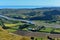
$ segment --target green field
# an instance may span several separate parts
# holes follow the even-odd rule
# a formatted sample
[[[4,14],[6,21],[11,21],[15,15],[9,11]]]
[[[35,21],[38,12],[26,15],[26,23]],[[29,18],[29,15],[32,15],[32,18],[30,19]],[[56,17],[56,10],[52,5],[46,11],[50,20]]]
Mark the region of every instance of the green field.
[[[40,32],[45,32],[49,33],[54,29],[50,27],[46,27],[48,28],[42,29],[41,28]]]
[[[57,32],[57,33],[60,33],[60,28],[53,28],[54,25],[58,23],[54,23],[54,22],[53,23],[46,23],[46,21],[41,21],[41,20],[34,21],[35,22],[35,25],[31,25],[30,23],[29,26],[27,28],[23,28],[22,30],[31,31],[28,28],[32,28],[32,29],[38,27],[38,26],[44,26],[45,28],[43,28],[37,31],[37,32],[50,33],[53,30],[53,32]],[[10,23],[10,21],[7,22],[4,22],[4,24],[6,27],[10,27],[8,29],[6,29],[6,32],[11,33],[15,32],[16,31],[19,29],[20,25],[22,25],[22,26],[27,23],[18,22],[18,21],[16,22],[11,20],[12,22]],[[34,40],[38,39],[37,40],[49,40],[47,38],[34,37]],[[20,40],[27,40],[24,36],[23,39],[20,39]],[[29,40],[31,40],[30,38],[32,37],[28,37]],[[0,35],[3,36],[3,35]],[[19,38],[18,39],[19,40]],[[59,25],[59,24],[58,24]],[[26,26],[26,25],[25,25]],[[54,29],[54,30],[53,29]],[[18,36],[19,37],[19,36]],[[17,39],[17,38],[16,38]]]

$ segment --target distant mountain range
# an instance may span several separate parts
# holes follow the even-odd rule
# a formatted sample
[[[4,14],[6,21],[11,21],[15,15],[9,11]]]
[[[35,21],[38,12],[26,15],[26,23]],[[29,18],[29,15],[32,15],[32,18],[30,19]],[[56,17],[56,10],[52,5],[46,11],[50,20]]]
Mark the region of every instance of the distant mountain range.
[[[0,8],[14,8],[12,9],[21,8],[19,9],[24,8],[40,8],[42,6],[0,6]]]
[[[19,9],[24,8],[45,8],[43,9],[48,8],[60,8],[60,7],[56,7],[50,6],[52,7],[48,6],[28,6],[24,5],[26,6],[20,5],[22,6],[0,6],[0,9],[5,8],[11,8],[15,9],[16,8],[21,8]]]
[[[11,17],[19,19],[21,18],[21,19],[34,20],[60,20],[60,7],[45,7],[41,8],[30,8],[32,9],[28,8],[27,9],[25,8],[19,9],[21,8],[17,9],[10,8],[8,9],[9,8],[1,9],[0,10],[0,14]]]

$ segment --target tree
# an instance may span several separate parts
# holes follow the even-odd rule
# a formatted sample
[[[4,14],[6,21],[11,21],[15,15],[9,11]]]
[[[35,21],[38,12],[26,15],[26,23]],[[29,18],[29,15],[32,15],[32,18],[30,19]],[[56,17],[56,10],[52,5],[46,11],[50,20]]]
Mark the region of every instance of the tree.
[[[4,29],[8,28],[5,26],[3,21],[1,20],[3,19],[0,19],[0,23],[3,29]]]
[[[32,40],[34,40],[34,37],[31,37]]]
[[[23,29],[29,27],[29,25],[27,24],[23,24],[25,25],[21,25],[20,24],[19,29]]]

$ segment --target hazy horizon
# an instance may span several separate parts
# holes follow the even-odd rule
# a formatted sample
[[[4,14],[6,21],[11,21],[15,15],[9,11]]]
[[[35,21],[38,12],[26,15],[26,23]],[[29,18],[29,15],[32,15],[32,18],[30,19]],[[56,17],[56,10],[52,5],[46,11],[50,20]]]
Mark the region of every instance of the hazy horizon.
[[[48,7],[60,7],[60,0],[1,0],[0,3],[0,8],[35,8]]]
[[[21,8],[19,9],[26,8],[39,8],[50,7],[59,7],[57,6],[34,6],[28,5],[30,6],[26,5],[21,6],[23,5],[19,6],[0,6],[0,9],[7,8],[14,8],[12,9],[18,8],[16,9]]]

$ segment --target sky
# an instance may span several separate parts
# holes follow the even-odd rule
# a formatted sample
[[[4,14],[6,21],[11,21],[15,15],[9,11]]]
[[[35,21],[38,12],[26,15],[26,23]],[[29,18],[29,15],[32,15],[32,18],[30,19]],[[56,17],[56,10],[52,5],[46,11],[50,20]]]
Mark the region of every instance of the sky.
[[[43,7],[46,6],[55,6],[60,7],[60,0],[0,0],[0,6],[39,6]]]

